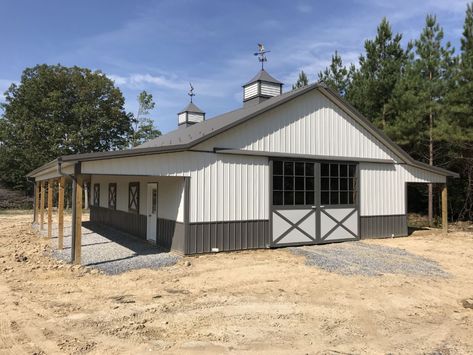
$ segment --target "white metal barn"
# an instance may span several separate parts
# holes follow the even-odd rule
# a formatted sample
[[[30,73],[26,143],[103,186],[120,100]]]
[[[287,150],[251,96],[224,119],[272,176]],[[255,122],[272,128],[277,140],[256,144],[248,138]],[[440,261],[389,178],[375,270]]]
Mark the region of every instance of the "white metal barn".
[[[63,156],[31,172],[37,183],[36,211],[41,197],[41,210],[44,204],[43,192],[46,179],[50,189],[55,181],[65,174],[74,180],[76,202],[75,206],[81,206],[83,180],[91,184],[91,220],[108,225],[172,250],[187,254],[320,243],[407,235],[406,182],[446,184],[447,175],[456,177],[455,173],[415,161],[339,96],[323,84],[315,84],[282,94],[282,84],[262,69],[252,80],[243,86],[243,107],[208,120],[203,112],[192,102],[178,116],[178,129],[130,150]],[[80,248],[80,228],[75,228],[76,248]],[[75,208],[75,218],[80,220],[80,208]]]

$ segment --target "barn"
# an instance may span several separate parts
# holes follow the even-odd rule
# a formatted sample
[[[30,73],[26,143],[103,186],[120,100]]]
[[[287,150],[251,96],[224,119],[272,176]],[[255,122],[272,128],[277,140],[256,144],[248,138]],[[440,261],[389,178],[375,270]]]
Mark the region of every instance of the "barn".
[[[62,236],[64,183],[71,181],[74,189],[73,219],[74,261],[80,261],[81,217],[84,183],[90,188],[90,219],[182,254],[190,254],[336,242],[407,235],[407,183],[442,184],[443,220],[446,228],[447,176],[456,177],[456,173],[416,161],[374,126],[338,94],[321,82],[283,93],[283,85],[262,68],[250,81],[243,85],[242,107],[210,119],[205,119],[205,114],[192,100],[177,116],[177,129],[135,148],[126,150],[63,156],[31,172],[29,176],[35,180],[36,190],[35,219],[43,223],[45,191],[59,191],[59,223]],[[52,199],[48,198],[48,230],[50,230]]]

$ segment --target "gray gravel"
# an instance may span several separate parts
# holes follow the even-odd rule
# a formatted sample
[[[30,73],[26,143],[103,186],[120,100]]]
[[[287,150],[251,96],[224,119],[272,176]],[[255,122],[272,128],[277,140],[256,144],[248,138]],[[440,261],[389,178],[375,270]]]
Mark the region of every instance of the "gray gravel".
[[[438,263],[423,257],[412,254],[402,249],[366,243],[358,241],[356,242],[350,242],[289,248],[293,254],[305,256],[307,265],[318,267],[327,271],[347,275],[379,276],[385,274],[399,274],[415,276],[424,276],[447,277],[450,275],[442,269]]]
[[[154,269],[174,265],[181,257],[162,250],[155,246],[115,230],[89,222],[84,222],[82,229],[82,253],[81,257],[82,265],[89,266],[100,270],[108,274],[118,274],[134,269],[149,268]],[[70,227],[65,227],[64,234],[64,250],[57,250],[57,237],[53,236],[52,241],[53,257],[70,262],[71,258],[71,246]]]

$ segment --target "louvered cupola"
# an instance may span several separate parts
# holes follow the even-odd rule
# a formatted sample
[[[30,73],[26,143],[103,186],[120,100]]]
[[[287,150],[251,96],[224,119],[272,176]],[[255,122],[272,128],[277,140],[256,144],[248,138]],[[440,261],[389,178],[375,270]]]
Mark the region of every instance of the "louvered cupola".
[[[283,83],[274,78],[268,73],[263,69],[261,69],[258,74],[254,77],[247,83],[243,85],[243,98],[244,106],[255,104],[258,104],[272,97],[282,94],[282,89]]]
[[[205,120],[205,113],[198,107],[193,103],[193,98],[195,95],[194,91],[194,87],[190,83],[190,89],[188,94],[190,97],[190,102],[182,111],[178,113],[178,126],[182,126],[185,127],[201,122]]]
[[[190,102],[178,115],[178,126],[183,126],[181,125],[187,126],[204,121],[205,119],[205,113],[192,102]]]

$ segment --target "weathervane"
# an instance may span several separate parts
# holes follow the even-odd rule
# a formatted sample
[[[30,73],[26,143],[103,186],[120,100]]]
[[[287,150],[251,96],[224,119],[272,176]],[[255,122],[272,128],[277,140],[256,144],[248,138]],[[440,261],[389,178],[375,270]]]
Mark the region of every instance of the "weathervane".
[[[193,96],[197,95],[194,92],[194,88],[191,82],[189,82],[190,88],[189,92],[188,93],[188,94],[190,97],[191,104],[193,101]]]
[[[258,58],[259,62],[261,62],[261,69],[264,70],[264,62],[268,61],[265,55],[265,54],[270,52],[269,50],[265,50],[264,45],[259,43],[258,46],[258,52],[255,52],[254,55],[259,57]]]

